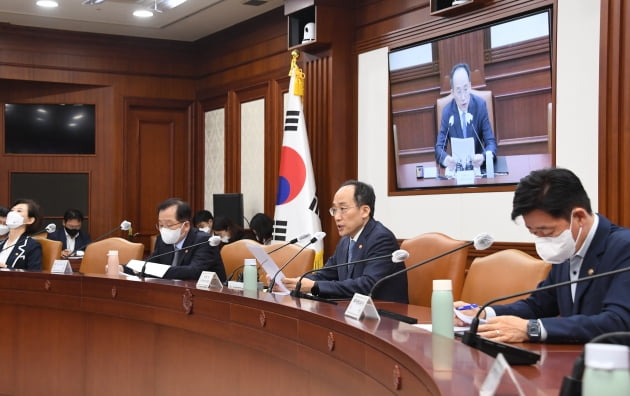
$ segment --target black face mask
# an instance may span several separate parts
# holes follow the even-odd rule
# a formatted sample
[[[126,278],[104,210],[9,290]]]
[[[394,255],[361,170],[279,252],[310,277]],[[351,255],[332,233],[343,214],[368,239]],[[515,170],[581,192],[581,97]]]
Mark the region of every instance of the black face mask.
[[[64,227],[67,234],[71,236],[71,237],[75,237],[80,231],[80,229],[70,229],[66,227]]]

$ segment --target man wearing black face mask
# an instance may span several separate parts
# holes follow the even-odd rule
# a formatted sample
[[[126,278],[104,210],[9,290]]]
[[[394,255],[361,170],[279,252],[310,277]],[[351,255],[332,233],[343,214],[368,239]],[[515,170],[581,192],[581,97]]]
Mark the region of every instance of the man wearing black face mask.
[[[62,242],[62,254],[61,258],[67,258],[74,250],[83,246],[87,246],[91,241],[90,235],[86,232],[81,232],[81,229],[84,218],[82,213],[77,209],[68,209],[65,213],[62,223],[63,227],[57,228],[55,232],[47,235],[48,239],[55,240]]]
[[[513,201],[512,219],[522,216],[526,227],[535,237],[536,249],[541,258],[553,264],[548,276],[538,287],[544,286],[624,268],[630,266],[630,230],[613,224],[603,216],[592,212],[589,198],[577,176],[567,169],[551,168],[534,171],[520,181],[516,189]],[[630,331],[630,271],[533,293],[530,297],[511,304],[488,307],[480,316],[488,319],[487,323],[478,327],[481,336],[504,342],[584,343],[601,334],[618,331]],[[455,307],[464,306],[466,302],[456,302]],[[476,310],[465,311],[472,316]]]

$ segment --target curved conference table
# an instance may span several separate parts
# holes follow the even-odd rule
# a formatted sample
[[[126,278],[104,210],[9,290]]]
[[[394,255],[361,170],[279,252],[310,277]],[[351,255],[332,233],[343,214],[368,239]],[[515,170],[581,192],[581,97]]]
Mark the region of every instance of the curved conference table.
[[[99,276],[70,275],[3,270],[0,274],[0,395],[231,395],[259,393],[268,394],[333,395],[431,394],[456,395],[477,393],[495,359],[458,342],[453,341],[391,319],[353,321],[343,316],[347,301],[335,305],[260,292],[251,294],[229,289],[198,290],[193,282]],[[542,354],[541,362],[532,366],[514,366],[515,376],[525,394],[557,394],[563,377],[569,373],[582,346],[523,345]],[[430,314],[427,308],[377,302],[377,306],[418,317],[420,322],[429,322]],[[517,389],[504,374],[497,394],[517,394]]]

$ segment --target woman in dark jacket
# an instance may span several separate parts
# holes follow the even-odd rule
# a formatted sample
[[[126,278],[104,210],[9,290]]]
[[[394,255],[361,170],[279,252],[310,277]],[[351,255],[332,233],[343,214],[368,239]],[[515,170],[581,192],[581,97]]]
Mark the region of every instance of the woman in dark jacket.
[[[8,238],[0,242],[0,268],[6,268],[30,270],[41,270],[42,251],[40,243],[31,238],[30,234],[36,233],[40,228],[42,220],[39,206],[35,201],[28,199],[19,199],[13,205],[10,211],[7,215],[6,224],[9,228]]]

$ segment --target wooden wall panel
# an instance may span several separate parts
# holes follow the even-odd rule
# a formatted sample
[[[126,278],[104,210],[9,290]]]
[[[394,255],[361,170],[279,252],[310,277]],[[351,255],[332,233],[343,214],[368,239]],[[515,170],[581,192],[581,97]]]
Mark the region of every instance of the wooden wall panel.
[[[602,1],[601,24],[600,62],[599,157],[599,212],[604,213],[611,221],[630,228],[630,184],[626,181],[630,179],[629,155],[630,151],[630,113],[627,111],[630,105],[630,80],[626,77],[630,62],[630,52],[626,50],[630,45],[630,4],[622,0]]]

